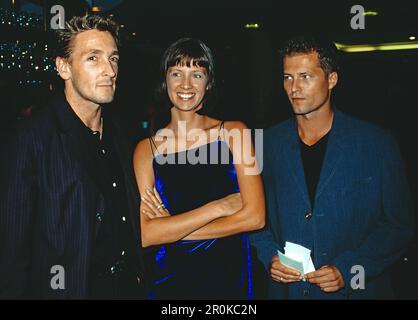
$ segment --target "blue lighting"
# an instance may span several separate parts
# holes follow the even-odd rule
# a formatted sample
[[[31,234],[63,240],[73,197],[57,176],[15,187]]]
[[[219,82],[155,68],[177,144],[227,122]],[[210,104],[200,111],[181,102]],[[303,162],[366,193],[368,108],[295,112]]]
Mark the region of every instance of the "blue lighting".
[[[16,12],[8,9],[0,8],[0,27],[8,27],[22,29],[43,30],[43,20],[39,17],[35,16],[22,12]]]

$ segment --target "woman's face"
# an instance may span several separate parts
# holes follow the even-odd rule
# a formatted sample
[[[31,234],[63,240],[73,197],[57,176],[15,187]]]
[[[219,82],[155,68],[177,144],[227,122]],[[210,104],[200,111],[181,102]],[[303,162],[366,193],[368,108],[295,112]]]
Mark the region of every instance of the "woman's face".
[[[170,67],[168,69],[166,77],[167,89],[168,95],[171,102],[174,107],[182,111],[196,111],[201,109],[203,105],[203,99],[207,90],[208,78],[206,68],[202,67],[194,66],[192,60],[189,67],[185,64],[177,64],[176,66]]]

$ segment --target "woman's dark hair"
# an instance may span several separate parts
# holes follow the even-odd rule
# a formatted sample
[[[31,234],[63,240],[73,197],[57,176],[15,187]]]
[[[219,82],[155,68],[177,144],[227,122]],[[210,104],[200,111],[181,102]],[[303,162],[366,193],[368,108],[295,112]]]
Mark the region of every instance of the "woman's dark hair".
[[[158,106],[154,131],[156,131],[167,124],[171,115],[170,110],[172,106],[167,91],[166,76],[169,68],[177,65],[196,66],[206,68],[208,80],[207,89],[204,99],[205,107],[197,112],[202,115],[208,115],[212,110],[206,104],[213,94],[215,85],[214,66],[214,58],[211,51],[201,40],[190,38],[181,38],[169,46],[164,53],[161,61],[159,81],[156,92],[156,98]]]

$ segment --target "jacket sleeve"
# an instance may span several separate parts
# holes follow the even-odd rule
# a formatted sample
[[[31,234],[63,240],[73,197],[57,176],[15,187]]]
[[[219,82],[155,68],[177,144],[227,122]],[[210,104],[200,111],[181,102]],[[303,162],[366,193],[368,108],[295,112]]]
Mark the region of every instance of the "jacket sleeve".
[[[352,290],[351,280],[355,273],[354,268],[352,273],[352,266],[362,266],[364,269],[365,280],[370,279],[379,275],[398,260],[414,234],[414,221],[412,200],[403,162],[396,142],[390,135],[387,139],[382,139],[383,143],[379,153],[379,158],[375,164],[380,166],[380,177],[381,211],[380,218],[378,222],[359,247],[352,251],[345,252],[338,256],[333,262],[342,274],[347,288]]]
[[[249,236],[251,244],[256,248],[257,254],[258,259],[261,261],[265,268],[268,273],[270,272],[270,263],[273,256],[277,254],[278,246],[275,242],[272,234],[269,228],[267,226],[265,229],[251,233]]]
[[[261,230],[252,232],[249,236],[250,242],[256,249],[258,258],[262,263],[269,275],[270,271],[270,263],[273,256],[277,255],[277,251],[280,247],[277,243],[278,240],[274,238],[274,234],[273,230],[277,227],[275,220],[277,213],[276,199],[274,183],[275,184],[273,168],[273,162],[271,158],[271,154],[265,152],[263,156],[264,166],[262,177],[265,191],[267,215],[266,218],[266,226]],[[268,132],[265,137],[264,146],[264,150],[271,150],[270,134]]]
[[[31,242],[34,220],[34,206],[36,197],[35,190],[35,178],[34,165],[35,161],[33,137],[29,132],[21,132],[8,142],[7,153],[3,160],[0,170],[0,180],[2,184],[0,196],[0,298],[18,298],[24,296],[26,287],[28,284],[28,276],[30,264],[30,256],[32,252]]]

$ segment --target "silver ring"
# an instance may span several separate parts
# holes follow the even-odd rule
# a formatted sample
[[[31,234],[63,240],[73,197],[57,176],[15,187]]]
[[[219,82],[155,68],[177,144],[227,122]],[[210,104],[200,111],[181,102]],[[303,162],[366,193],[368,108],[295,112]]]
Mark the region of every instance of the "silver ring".
[[[156,210],[159,210],[163,207],[160,205],[159,204],[156,208],[158,209]]]

